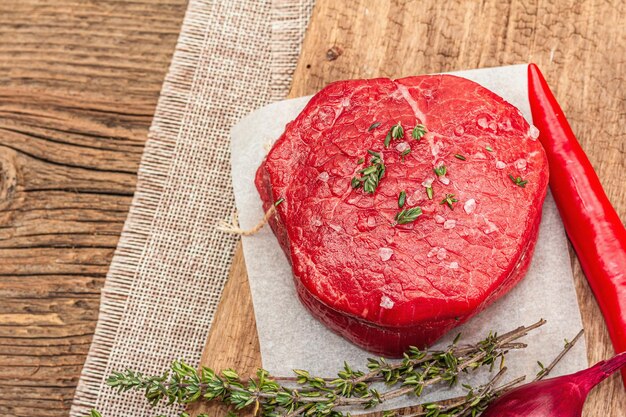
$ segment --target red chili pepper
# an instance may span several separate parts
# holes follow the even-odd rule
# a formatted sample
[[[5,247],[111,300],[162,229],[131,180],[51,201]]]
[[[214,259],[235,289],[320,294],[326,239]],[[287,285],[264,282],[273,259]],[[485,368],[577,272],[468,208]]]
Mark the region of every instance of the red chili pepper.
[[[536,64],[529,64],[528,71],[529,98],[534,124],[539,130],[539,138],[547,154],[550,170],[550,178],[549,183],[567,233],[579,259],[580,263],[603,314],[616,353],[626,352],[626,230],[615,210],[608,199],[591,164],[578,142],[561,109]],[[626,371],[622,370],[623,381],[626,387]]]

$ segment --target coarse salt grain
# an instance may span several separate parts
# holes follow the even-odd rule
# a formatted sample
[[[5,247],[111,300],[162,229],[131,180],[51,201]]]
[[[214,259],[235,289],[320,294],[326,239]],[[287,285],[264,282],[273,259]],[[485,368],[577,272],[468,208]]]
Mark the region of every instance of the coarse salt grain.
[[[371,216],[370,215],[367,219],[367,225],[370,227],[375,227],[376,225],[376,221],[375,217]]]
[[[322,172],[318,175],[318,179],[324,182],[327,182],[329,178],[329,174],[326,172]]]
[[[443,216],[439,215],[435,215],[435,219],[436,223],[441,224],[445,223],[446,219]]]
[[[452,262],[449,264],[449,268],[452,269],[458,269],[459,267],[459,266],[458,262]]]
[[[383,247],[379,249],[379,255],[382,261],[388,261],[391,257],[393,255],[393,251],[391,248]]]
[[[531,125],[529,129],[529,137],[533,140],[537,140],[539,136],[540,132],[538,128],[533,125]]]
[[[453,229],[456,225],[456,220],[450,219],[446,221],[445,221],[443,225],[443,228],[446,229]]]
[[[526,170],[527,166],[527,161],[524,159],[517,159],[514,164],[515,168],[516,168],[522,171]]]
[[[442,148],[443,148],[443,144],[439,141],[432,146],[431,152],[434,157],[436,157],[439,153]]]
[[[422,184],[423,187],[427,188],[431,187],[434,180],[434,178],[427,178]]]
[[[337,232],[341,231],[344,229],[339,225],[338,225],[330,223],[329,226],[331,228]]]
[[[477,125],[482,128],[487,128],[488,124],[488,122],[486,118],[482,117],[478,119],[477,120]]]
[[[399,152],[403,152],[408,149],[409,149],[409,144],[406,142],[401,142],[396,145],[396,150]]]
[[[450,179],[445,176],[441,176],[440,178],[439,176],[439,180],[442,184],[446,185],[449,185],[450,183]]]
[[[436,255],[438,251],[439,248],[435,247],[434,247],[432,248],[431,248],[427,255],[428,258],[430,258]]]
[[[442,260],[444,260],[447,256],[447,250],[444,248],[439,248],[436,255],[437,259]]]
[[[488,235],[498,230],[497,226],[492,222],[486,219],[485,220],[487,227],[488,228],[484,229],[484,233]]]
[[[476,203],[475,199],[468,199],[464,204],[464,211],[468,214],[470,214],[474,212],[476,208]]]
[[[464,126],[458,126],[456,127],[454,133],[458,136],[459,136],[463,135],[465,131],[463,127]]]
[[[387,309],[392,309],[395,303],[389,297],[385,295],[381,296],[380,307]]]
[[[488,124],[488,125],[491,130],[496,131],[497,131],[497,124],[493,121]]]
[[[498,169],[502,169],[506,168],[506,163],[502,161],[497,161],[496,164],[496,168]]]

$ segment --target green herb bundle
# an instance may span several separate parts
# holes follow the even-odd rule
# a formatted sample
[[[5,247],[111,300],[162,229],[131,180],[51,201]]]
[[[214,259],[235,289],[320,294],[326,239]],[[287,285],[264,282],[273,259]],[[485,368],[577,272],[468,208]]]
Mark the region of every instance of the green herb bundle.
[[[500,371],[486,384],[476,387],[463,385],[468,391],[466,396],[444,401],[417,405],[416,411],[406,413],[407,409],[386,411],[384,416],[419,417],[458,417],[478,415],[492,399],[522,381],[522,377],[501,386],[496,386],[506,369],[503,365],[505,355],[511,350],[523,348],[527,345],[516,341],[531,331],[543,325],[546,321],[542,320],[532,325],[520,327],[502,335],[491,333],[484,339],[472,345],[459,345],[459,336],[444,350],[422,350],[411,347],[400,361],[391,361],[381,358],[368,360],[367,371],[356,370],[347,364],[338,373],[336,378],[319,378],[304,370],[294,370],[295,376],[286,378],[273,377],[265,370],[259,369],[254,378],[244,379],[235,370],[227,369],[218,373],[206,366],[198,370],[182,361],[173,361],[170,369],[161,375],[147,376],[135,371],[114,372],[107,380],[107,385],[120,391],[143,391],[148,402],[153,405],[163,402],[170,404],[188,404],[200,401],[210,402],[217,401],[231,406],[233,416],[237,411],[249,408],[257,415],[265,417],[339,417],[345,415],[343,410],[370,409],[391,399],[403,396],[421,396],[425,389],[439,385],[451,386],[458,383],[463,374],[486,368],[491,372],[498,363]],[[574,343],[568,342],[559,359]],[[100,417],[94,410],[91,417]],[[545,376],[548,372],[541,370],[541,377]]]

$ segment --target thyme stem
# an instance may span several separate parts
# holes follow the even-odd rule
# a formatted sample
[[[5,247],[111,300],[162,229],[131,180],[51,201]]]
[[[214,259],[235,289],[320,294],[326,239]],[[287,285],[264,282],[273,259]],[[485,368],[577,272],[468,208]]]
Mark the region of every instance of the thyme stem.
[[[355,371],[346,364],[335,379],[313,377],[305,370],[295,370],[296,377],[271,377],[267,371],[259,368],[255,378],[243,379],[233,370],[229,369],[217,373],[207,367],[197,370],[181,361],[172,362],[171,370],[159,376],[146,376],[134,371],[114,372],[107,381],[108,385],[121,391],[138,390],[144,391],[146,399],[153,405],[165,400],[170,404],[187,404],[199,401],[220,401],[232,406],[235,411],[249,407],[257,414],[266,417],[339,417],[343,414],[336,408],[346,406],[368,409],[391,399],[410,394],[420,397],[424,388],[438,384],[454,385],[462,373],[486,366],[492,368],[498,359],[502,360],[509,350],[523,348],[527,345],[516,341],[546,322],[541,320],[529,326],[522,326],[501,335],[491,333],[484,339],[471,345],[457,345],[457,339],[443,351],[423,351],[411,347],[400,362],[389,362],[383,358],[368,360],[368,372]],[[468,396],[441,403],[434,403],[423,405],[428,412],[405,417],[433,416],[433,410],[446,413],[449,417],[462,417],[483,407],[496,395],[519,382],[520,378],[502,387],[494,388],[506,368],[502,368],[490,382],[476,389],[470,388]],[[578,339],[580,335],[566,345],[566,349],[554,362],[558,362]],[[383,392],[379,392],[372,384],[382,381],[386,384]],[[553,363],[546,373],[552,369]]]
[[[426,409],[425,406],[437,406],[440,412],[445,412],[452,411],[460,407],[465,407],[449,416],[451,417],[462,417],[471,410],[471,404],[478,399],[487,399],[489,396],[489,402],[507,392],[524,381],[527,377],[521,376],[503,385],[496,387],[495,386],[506,370],[506,367],[501,369],[499,373],[486,384],[484,385],[482,390],[475,396],[463,396],[427,404],[419,404],[420,410],[416,412],[406,413],[399,413],[415,406],[398,408],[389,411],[388,414],[392,414],[396,417],[426,417],[432,409]],[[574,346],[583,334],[583,329],[570,341],[566,342],[564,348],[555,358],[548,367],[543,368],[534,381],[540,380],[549,374],[558,363]]]
[[[558,363],[571,349],[582,336],[584,333],[584,329],[581,329],[572,341],[566,342],[563,350],[559,354],[548,366],[544,368],[539,372],[534,380],[535,381],[541,380],[549,374]]]

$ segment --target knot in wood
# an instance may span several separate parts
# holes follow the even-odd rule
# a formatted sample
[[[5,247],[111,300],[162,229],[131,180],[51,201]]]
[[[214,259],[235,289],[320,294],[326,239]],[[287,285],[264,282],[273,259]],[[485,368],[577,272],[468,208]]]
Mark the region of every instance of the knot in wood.
[[[17,168],[15,162],[15,152],[4,147],[0,153],[0,203],[3,203],[10,199],[17,185]]]
[[[341,48],[337,46],[334,46],[327,50],[326,55],[326,59],[329,61],[333,61],[337,59],[343,52]]]

